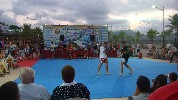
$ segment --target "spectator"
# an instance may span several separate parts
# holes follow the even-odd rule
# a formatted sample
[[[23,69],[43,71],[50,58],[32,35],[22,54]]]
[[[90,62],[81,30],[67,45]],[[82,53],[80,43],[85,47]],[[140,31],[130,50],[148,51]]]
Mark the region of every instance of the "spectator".
[[[173,72],[168,75],[169,81],[171,83],[177,81],[177,73]]]
[[[174,60],[174,58],[177,58],[178,59],[178,45],[174,47],[172,47],[172,53],[170,58],[170,62],[171,64]]]
[[[5,57],[4,51],[2,50],[0,50],[0,68],[4,69],[5,73],[10,73],[10,71],[8,69],[7,63]]]
[[[150,94],[156,90],[157,89],[165,85],[167,85],[167,76],[162,74],[161,74],[157,76],[155,81],[155,79],[152,80],[153,83],[152,86],[149,91]]]
[[[20,78],[22,82],[22,83],[18,85],[20,92],[20,99],[23,100],[50,100],[50,95],[46,89],[41,85],[38,85],[34,83],[35,73],[35,71],[29,67],[25,67],[24,69],[23,67],[20,73]]]
[[[149,79],[147,77],[143,76],[139,76],[137,80],[137,84],[136,82],[137,85],[135,93],[133,97],[129,97],[129,100],[147,100],[149,95],[150,83]]]
[[[177,100],[178,96],[177,93],[178,95],[178,81],[171,83],[165,86],[161,87],[160,88],[156,90],[151,94],[150,95],[148,98],[148,100]]]
[[[20,100],[19,90],[17,84],[15,82],[11,81],[10,81],[8,82],[7,82],[0,87],[0,100]]]
[[[75,82],[74,79],[75,75],[75,71],[73,67],[71,65],[67,65],[62,69],[61,73],[62,75],[62,80],[63,78],[64,82],[61,86],[57,86],[53,91],[51,98],[51,100],[63,100],[73,98],[80,97],[78,98],[90,99],[90,93],[86,86],[84,84]]]
[[[2,68],[1,70],[2,64],[0,64],[0,77],[4,77],[5,75],[2,70]]]

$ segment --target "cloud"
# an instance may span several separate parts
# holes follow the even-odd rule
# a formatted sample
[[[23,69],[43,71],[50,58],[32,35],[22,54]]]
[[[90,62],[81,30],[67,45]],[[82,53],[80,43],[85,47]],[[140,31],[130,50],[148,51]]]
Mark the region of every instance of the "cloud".
[[[13,3],[13,10],[15,14],[20,15],[27,15],[31,13],[33,10],[35,16],[39,15],[38,12],[43,10],[47,12],[46,16],[43,15],[43,17],[50,16],[53,17],[51,16],[56,15],[52,18],[64,21],[75,22],[76,20],[83,19],[88,22],[92,21],[103,20],[107,20],[108,18],[108,16],[107,16],[109,12],[105,0],[102,0],[99,2],[96,0],[85,1],[85,2],[82,0],[78,0],[76,3],[76,0],[65,0],[61,2],[60,2],[57,0],[43,0],[43,2],[35,0],[18,0]],[[48,15],[51,14],[53,15]],[[27,8],[28,6],[28,10]],[[59,17],[56,17],[57,16]]]
[[[13,12],[17,15],[25,15],[29,14],[29,10],[28,9],[29,5],[27,3],[23,2],[20,1],[22,0],[17,1],[19,0],[15,1],[14,1],[12,6],[13,8]]]
[[[18,24],[16,20],[14,19],[16,18],[11,18],[5,14],[5,11],[1,10],[0,11],[0,22],[5,22],[7,24]]]
[[[153,26],[149,26],[152,24],[156,22],[156,24],[154,25],[161,25],[162,21],[162,12],[158,10],[151,8],[153,4],[154,5],[161,8],[164,6],[165,7],[165,18],[167,18],[166,16],[178,12],[178,5],[177,7],[178,1],[176,0],[84,0],[32,0],[13,0],[12,4],[12,8],[11,10],[14,14],[14,16],[22,16],[37,19],[37,23],[35,24],[54,24],[58,23],[63,24],[84,24],[109,25],[113,25],[113,29],[117,29],[120,27],[132,27],[136,29],[142,29],[140,30],[148,29]],[[151,23],[150,24],[150,25],[140,25],[140,27],[135,26],[135,24],[141,23],[145,23],[147,22]],[[136,20],[134,22],[135,18],[131,16],[136,16],[140,18]],[[161,26],[155,26],[159,30],[161,30]],[[129,21],[123,21],[123,19],[127,19]],[[167,24],[167,20],[165,19],[165,25]],[[145,20],[143,19],[147,19],[148,16],[149,20]],[[169,13],[171,9],[172,13]],[[20,17],[15,17],[18,18]]]

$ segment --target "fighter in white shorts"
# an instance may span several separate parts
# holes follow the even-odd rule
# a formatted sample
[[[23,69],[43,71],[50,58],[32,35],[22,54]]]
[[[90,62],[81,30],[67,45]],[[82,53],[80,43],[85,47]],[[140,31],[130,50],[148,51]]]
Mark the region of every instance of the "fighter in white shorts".
[[[100,74],[100,69],[103,63],[107,64],[106,65],[106,68],[105,66],[106,70],[106,73],[107,75],[111,73],[108,72],[108,61],[106,53],[106,47],[107,43],[104,43],[100,48],[100,63],[98,67],[98,71],[97,74]]]

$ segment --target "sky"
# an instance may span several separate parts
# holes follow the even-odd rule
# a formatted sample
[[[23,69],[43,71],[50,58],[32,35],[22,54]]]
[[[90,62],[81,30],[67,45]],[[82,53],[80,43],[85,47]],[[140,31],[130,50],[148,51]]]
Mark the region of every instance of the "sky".
[[[40,27],[45,24],[66,25],[103,25],[108,25],[110,31],[130,29],[134,31],[140,31],[144,35],[150,29],[154,29],[160,32],[163,30],[163,5],[164,7],[164,27],[170,23],[168,19],[175,14],[178,14],[178,0],[0,0],[0,22],[4,22],[8,24],[15,24],[21,27],[25,23],[30,24],[34,27]],[[152,6],[156,6],[158,8],[152,8]],[[165,27],[165,31],[169,28]]]

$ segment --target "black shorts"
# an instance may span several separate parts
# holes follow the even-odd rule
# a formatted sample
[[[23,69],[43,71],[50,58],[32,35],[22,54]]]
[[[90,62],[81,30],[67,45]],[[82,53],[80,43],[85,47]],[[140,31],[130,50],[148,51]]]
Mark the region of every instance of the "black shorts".
[[[128,60],[128,58],[121,58],[125,61],[121,61],[125,63],[123,64],[127,64]]]
[[[137,49],[137,53],[140,53],[140,49]]]

